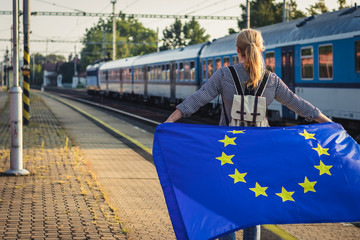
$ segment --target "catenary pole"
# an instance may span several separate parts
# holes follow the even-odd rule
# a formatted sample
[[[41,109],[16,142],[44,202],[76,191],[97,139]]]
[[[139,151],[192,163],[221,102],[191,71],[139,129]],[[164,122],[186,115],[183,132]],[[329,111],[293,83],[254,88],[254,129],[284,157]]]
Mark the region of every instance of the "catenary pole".
[[[24,125],[28,125],[29,124],[30,112],[30,81],[29,83],[30,75],[30,62],[29,43],[29,39],[30,11],[29,6],[30,0],[23,0],[23,17],[24,39],[24,64],[22,68],[23,82],[23,115]]]
[[[247,0],[246,3],[246,28],[250,28],[250,3],[249,1],[251,0]]]
[[[112,46],[113,50],[113,54],[112,56],[113,60],[116,60],[116,47],[115,43],[116,39],[115,41],[116,33],[116,25],[115,8],[116,0],[112,0],[111,3],[112,3],[113,17],[113,28],[112,35],[113,41]]]
[[[22,91],[19,86],[18,63],[19,56],[18,45],[18,11],[19,9],[18,4],[18,0],[13,0],[13,62],[12,60],[13,68],[13,86],[10,91],[10,122],[11,140],[10,163],[10,169],[4,172],[5,174],[12,175],[28,175],[29,173],[27,170],[23,169],[23,152],[22,144],[23,140],[22,117],[22,109],[21,105],[22,101]]]
[[[285,0],[283,0],[283,22],[287,22],[288,20],[288,12],[287,1]]]

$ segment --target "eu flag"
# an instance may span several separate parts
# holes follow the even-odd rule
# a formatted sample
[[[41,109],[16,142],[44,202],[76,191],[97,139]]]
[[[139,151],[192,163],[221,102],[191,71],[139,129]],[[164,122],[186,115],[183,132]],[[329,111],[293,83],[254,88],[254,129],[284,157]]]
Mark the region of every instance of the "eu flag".
[[[153,156],[175,233],[178,239],[212,239],[240,229],[260,224],[313,223],[336,222],[351,222],[360,220],[360,147],[346,132],[340,124],[328,123],[289,127],[252,128],[196,125],[172,123],[166,123],[158,126],[155,133],[153,149]]]

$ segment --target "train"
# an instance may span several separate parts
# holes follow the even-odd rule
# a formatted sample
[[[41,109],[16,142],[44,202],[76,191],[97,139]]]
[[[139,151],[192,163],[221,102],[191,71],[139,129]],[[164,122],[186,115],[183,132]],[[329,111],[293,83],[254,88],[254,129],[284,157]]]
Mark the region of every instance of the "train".
[[[288,86],[291,90],[317,107],[326,115],[351,129],[360,130],[360,11],[358,6],[353,7],[257,28],[261,32],[264,39],[264,48],[263,55],[266,66],[269,70],[275,72]],[[101,64],[97,63],[87,66],[87,89],[90,94],[102,94],[137,100],[150,103],[174,106],[197,90],[221,67],[232,65],[238,62],[235,44],[237,33],[204,43],[163,51],[106,62]],[[268,114],[269,120],[286,119],[298,119],[297,114],[275,101],[268,107]],[[209,111],[219,112],[221,99],[215,99],[205,108]]]

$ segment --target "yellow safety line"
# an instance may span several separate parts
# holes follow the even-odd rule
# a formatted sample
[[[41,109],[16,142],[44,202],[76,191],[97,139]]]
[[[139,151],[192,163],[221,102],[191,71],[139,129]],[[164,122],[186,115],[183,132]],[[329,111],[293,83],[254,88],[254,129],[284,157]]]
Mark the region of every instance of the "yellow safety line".
[[[92,119],[97,122],[101,124],[112,131],[128,140],[136,145],[145,151],[152,155],[152,149],[151,149],[135,139],[123,133],[112,127],[106,123],[99,119],[82,110],[75,106],[74,106],[67,102],[56,97],[53,98],[55,98],[59,101],[73,108]],[[54,96],[48,96],[50,95],[46,94],[47,96],[52,97]]]
[[[127,135],[121,132],[99,119],[82,110],[75,106],[74,106],[67,102],[59,98],[45,94],[49,97],[52,97],[57,99],[59,101],[75,109],[85,115],[91,118],[102,125],[116,133],[125,138],[139,147],[147,152],[152,155],[152,149],[151,149],[147,147],[143,144]],[[279,227],[275,225],[262,225],[264,228],[272,232],[280,237],[284,240],[298,240],[298,239]]]
[[[279,227],[275,225],[262,225],[264,228],[272,232],[280,237],[285,240],[298,240],[298,239],[287,232]]]

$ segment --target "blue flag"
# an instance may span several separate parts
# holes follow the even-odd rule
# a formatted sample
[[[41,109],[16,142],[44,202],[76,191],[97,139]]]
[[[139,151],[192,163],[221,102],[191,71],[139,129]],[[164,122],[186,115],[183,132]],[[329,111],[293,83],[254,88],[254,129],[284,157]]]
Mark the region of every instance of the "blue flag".
[[[351,222],[360,220],[360,147],[346,132],[341,125],[334,123],[326,123],[292,127],[248,128],[165,123],[158,126],[155,133],[153,149],[153,156],[175,233],[178,239],[210,239],[225,235],[236,230],[260,224],[313,223],[336,222]]]

